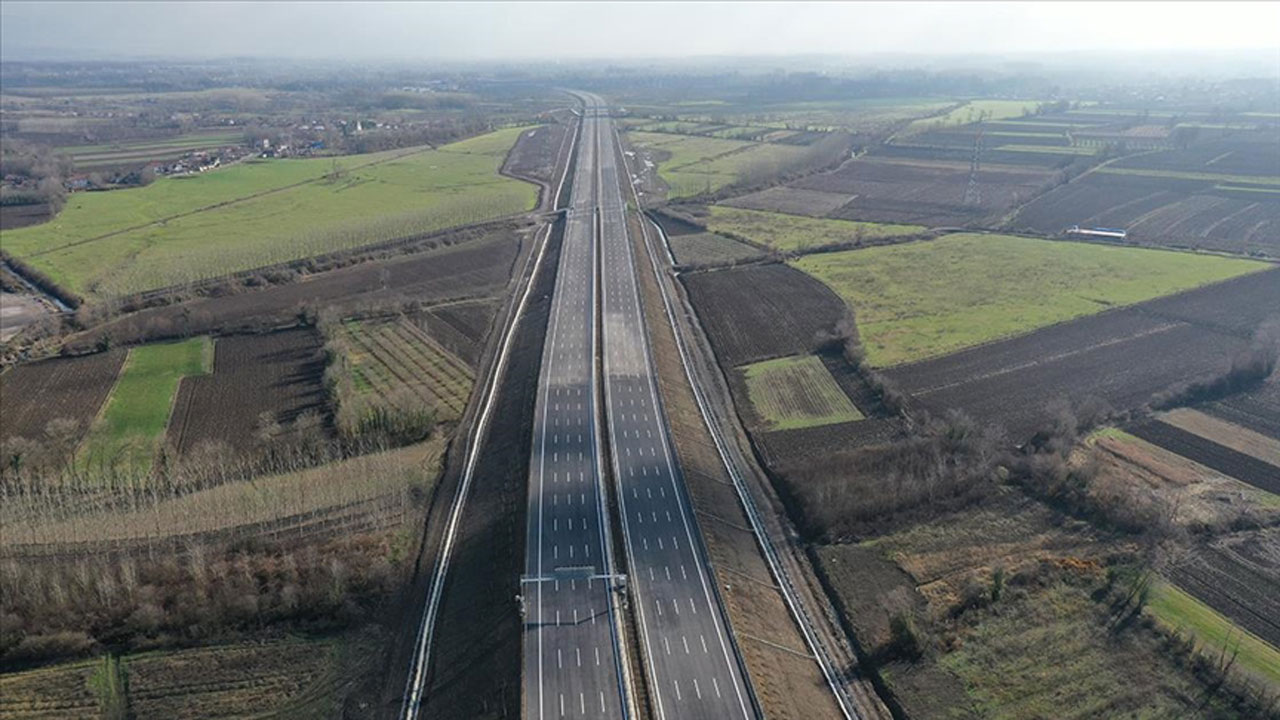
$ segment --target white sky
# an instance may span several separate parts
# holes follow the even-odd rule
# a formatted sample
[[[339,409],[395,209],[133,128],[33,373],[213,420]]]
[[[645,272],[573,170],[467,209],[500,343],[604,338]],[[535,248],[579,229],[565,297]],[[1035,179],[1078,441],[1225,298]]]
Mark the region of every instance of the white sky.
[[[68,57],[117,56],[210,57],[241,56],[344,59],[489,59],[819,54],[854,55],[877,53],[1008,53],[1107,50],[1174,50],[1191,54],[1205,50],[1274,49],[1280,66],[1280,2],[1103,2],[627,3],[273,3],[255,2],[33,3],[5,0],[0,5],[0,54],[12,60],[37,52],[46,59],[65,52]]]

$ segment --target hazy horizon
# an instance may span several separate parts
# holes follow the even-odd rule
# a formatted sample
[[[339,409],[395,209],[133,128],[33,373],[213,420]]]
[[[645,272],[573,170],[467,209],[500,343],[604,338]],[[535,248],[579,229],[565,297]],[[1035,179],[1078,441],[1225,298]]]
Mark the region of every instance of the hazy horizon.
[[[1157,53],[1192,62],[1198,57],[1251,51],[1256,61],[1280,71],[1280,3],[1118,3],[1068,2],[1046,3],[592,3],[171,3],[31,3],[8,0],[0,6],[0,57],[6,60],[216,59],[230,57],[380,61],[413,60],[493,61],[796,56],[985,55],[997,44],[1003,56]]]

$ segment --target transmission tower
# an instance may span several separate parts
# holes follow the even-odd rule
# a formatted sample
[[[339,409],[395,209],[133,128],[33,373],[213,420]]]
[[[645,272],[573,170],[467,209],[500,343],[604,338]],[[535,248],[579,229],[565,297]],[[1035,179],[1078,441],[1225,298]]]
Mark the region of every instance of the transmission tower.
[[[981,190],[977,178],[983,146],[983,129],[980,125],[975,139],[971,159],[969,176],[963,202],[966,206],[978,206],[982,204]]]

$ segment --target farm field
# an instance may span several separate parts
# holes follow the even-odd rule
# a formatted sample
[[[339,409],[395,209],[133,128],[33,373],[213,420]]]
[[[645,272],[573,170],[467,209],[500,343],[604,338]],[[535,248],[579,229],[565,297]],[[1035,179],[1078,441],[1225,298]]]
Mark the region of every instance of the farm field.
[[[638,125],[649,127],[661,125],[684,132],[702,132],[701,128],[714,135],[730,135],[740,128],[775,128],[776,135],[767,139],[774,141],[810,131],[844,130],[849,132],[872,135],[885,132],[900,122],[944,109],[955,103],[946,99],[930,97],[864,97],[830,100],[803,100],[791,102],[762,102],[747,98],[739,98],[657,104],[636,103],[629,105],[633,111],[666,117],[677,116],[679,121],[658,123],[636,119]]]
[[[215,341],[212,374],[184,377],[180,382],[167,430],[167,439],[183,456],[204,443],[224,443],[242,454],[254,450],[261,444],[264,417],[286,428],[305,412],[314,413],[320,421],[327,413],[322,378],[324,363],[318,335],[306,328],[265,334],[222,337]]]
[[[332,307],[343,312],[364,305],[402,302],[412,299],[426,304],[489,296],[505,287],[522,242],[508,226],[486,231],[482,236],[422,252],[395,255],[383,260],[374,260],[308,276],[305,280],[222,297],[194,300],[171,306],[146,309],[123,317],[69,340],[71,347],[92,348],[104,333],[117,342],[147,337],[158,330],[182,329],[189,333],[252,331],[295,322],[300,308]]]
[[[913,121],[906,132],[917,132],[925,130],[958,126],[983,121],[995,121],[1021,117],[1032,113],[1042,101],[1032,100],[1015,100],[978,99],[968,101],[940,116],[923,118]]]
[[[357,393],[362,396],[375,397],[390,404],[420,403],[432,408],[440,421],[455,421],[461,417],[474,382],[474,374],[470,367],[447,351],[416,325],[406,320],[349,322],[342,323],[342,331],[350,349],[348,356],[349,368]]]
[[[822,217],[840,208],[854,198],[848,195],[796,188],[787,186],[777,186],[722,201],[720,205],[725,206],[813,217]]]
[[[1096,471],[1090,492],[1095,498],[1111,498],[1140,513],[1151,508],[1171,508],[1166,517],[1170,524],[1185,531],[1204,533],[1219,532],[1243,524],[1270,525],[1280,518],[1280,498],[1243,483],[1116,428],[1106,427],[1091,433],[1077,449],[1074,460],[1082,465],[1092,463]]]
[[[572,132],[572,126],[559,123],[552,123],[523,131],[513,146],[504,166],[504,171],[525,178],[550,183],[554,180],[556,162],[562,147],[568,148],[568,140],[566,136]]]
[[[889,654],[881,673],[912,718],[1014,718],[1037,717],[1089,718],[1109,715],[1121,708],[1137,717],[1212,717],[1199,707],[1192,677],[1169,659],[1150,635],[1112,631],[1107,603],[1090,598],[1105,582],[1102,562],[1108,550],[1086,524],[1061,517],[1015,492],[1001,492],[979,505],[857,543],[820,545],[813,552],[825,584],[867,651]],[[925,652],[913,662],[892,658],[890,621],[894,616],[910,618]],[[1007,580],[999,600],[978,603],[969,599],[991,587],[997,569]],[[1047,653],[1057,659],[1048,665],[1042,662]]]
[[[955,234],[934,241],[807,256],[793,262],[794,266],[824,282],[846,301],[855,314],[868,360],[879,367],[922,360],[1079,317],[1268,268],[1265,263],[1171,252],[1036,240],[1011,236]]]
[[[1241,531],[1220,536],[1196,547],[1169,565],[1166,574],[1174,584],[1274,648],[1280,647],[1280,597],[1273,591],[1280,579],[1280,563],[1276,560],[1280,537],[1275,527],[1265,529]]]
[[[130,349],[100,416],[95,422],[79,451],[79,461],[91,467],[117,468],[145,475],[149,470],[169,420],[180,381],[185,377],[208,374],[211,370],[212,342],[204,336],[180,342],[139,346]]]
[[[1013,441],[1027,439],[1052,418],[1046,407],[1056,400],[1075,402],[1093,396],[1118,409],[1138,407],[1156,394],[1192,378],[1223,371],[1237,353],[1246,348],[1253,331],[1280,301],[1279,269],[1247,275],[1215,285],[1043,328],[1034,332],[922,362],[894,367],[885,374],[916,402],[938,415],[951,408],[960,408],[980,422],[1004,425]]]
[[[1205,248],[1234,253],[1280,257],[1280,193],[1274,185],[1232,185],[1217,178],[1196,177],[1197,172],[1161,177],[1152,171],[1122,169],[1093,173],[1054,189],[1024,206],[1010,222],[1010,227],[1057,234],[1072,225],[1125,228],[1129,233],[1128,241],[1146,245]],[[1257,177],[1224,174],[1224,178],[1257,183]]]
[[[408,316],[410,321],[414,323],[442,346],[473,369],[477,366],[494,317],[498,309],[498,301],[493,299],[481,299],[444,304],[418,314]]]
[[[114,699],[129,710],[129,716],[144,720],[248,717],[269,713],[309,713],[327,716],[336,711],[334,687],[340,641],[291,639],[125,655],[108,663],[105,658],[66,664],[0,676],[0,716],[17,718],[102,717],[101,707],[110,696],[103,685],[106,674],[117,674],[128,681],[118,683],[119,695]]]
[[[1280,440],[1280,378],[1273,375],[1272,379],[1259,388],[1234,395],[1229,398],[1211,403],[1201,407],[1206,413],[1263,435],[1272,439]]]
[[[714,232],[747,238],[752,241],[779,250],[798,252],[821,246],[916,235],[925,231],[925,227],[909,225],[894,225],[816,218],[714,205],[709,207],[708,229]]]
[[[863,416],[844,393],[818,357],[813,355],[778,358],[744,366],[738,369],[743,375],[751,405],[767,430],[799,429],[862,420]]]
[[[72,514],[51,510],[37,498],[11,498],[0,511],[6,530],[0,547],[8,557],[39,556],[77,546],[93,546],[98,548],[152,546],[158,542],[213,541],[246,537],[296,539],[399,526],[412,514],[411,493],[427,497],[436,481],[445,445],[445,435],[437,433],[424,443],[358,456],[303,470],[256,478],[251,482],[232,482],[183,494],[155,496],[130,508],[89,507]]]
[[[1272,688],[1280,688],[1280,650],[1237,626],[1228,619],[1194,597],[1178,588],[1165,582],[1156,582],[1149,603],[1150,612],[1168,629],[1191,633],[1199,644],[1208,651],[1225,647],[1228,654],[1236,653],[1235,662],[1237,666]]]
[[[968,160],[931,160],[909,159],[872,154],[846,163],[835,171],[810,176],[792,183],[795,188],[852,196],[852,201],[828,215],[852,220],[944,226],[989,225],[1011,209],[1041,193],[1052,179],[1053,169],[1025,164],[983,164],[974,176],[982,192],[976,202],[966,202],[966,191],[971,173]]]
[[[757,248],[719,234],[707,232],[678,235],[669,237],[669,244],[678,264],[685,265],[712,265],[729,264],[744,260],[761,257],[763,253]]]
[[[1272,438],[1192,408],[1179,408],[1157,416],[1161,422],[1191,433],[1210,441],[1265,462],[1280,465],[1280,439]]]
[[[126,141],[93,145],[76,145],[61,147],[57,150],[70,156],[77,168],[86,170],[123,165],[139,165],[177,159],[189,152],[231,145],[240,145],[244,139],[244,132],[215,132],[190,133],[169,138],[148,140]]]
[[[409,150],[334,159],[264,161],[244,164],[187,178],[166,178],[142,189],[72,195],[62,213],[49,223],[6,233],[7,250],[73,291],[98,297],[108,297],[176,284],[266,265],[519,213],[531,209],[538,194],[534,185],[498,175],[506,153],[524,128],[512,128],[430,150]]]
[[[4,408],[4,422],[0,424],[0,440],[22,437],[31,440],[43,440],[50,421],[67,420],[77,425],[68,442],[78,444],[88,430],[115,383],[126,356],[126,350],[115,349],[105,352],[70,358],[54,358],[10,368],[0,375],[0,402]]]
[[[766,176],[802,158],[804,154],[804,148],[789,145],[758,143],[709,137],[691,136],[659,133],[631,132],[627,136],[636,146],[656,153],[659,177],[668,185],[668,198],[684,197],[715,191],[725,186],[757,176]]]
[[[819,281],[786,265],[771,264],[681,275],[701,322],[712,342],[718,359],[722,366],[729,368],[778,357],[812,352],[817,349],[820,334],[832,332],[847,311],[839,298]]]
[[[1280,456],[1276,457],[1275,462],[1269,462],[1220,444],[1201,435],[1159,420],[1146,420],[1127,427],[1128,432],[1134,435],[1212,469],[1263,490],[1280,496]]]

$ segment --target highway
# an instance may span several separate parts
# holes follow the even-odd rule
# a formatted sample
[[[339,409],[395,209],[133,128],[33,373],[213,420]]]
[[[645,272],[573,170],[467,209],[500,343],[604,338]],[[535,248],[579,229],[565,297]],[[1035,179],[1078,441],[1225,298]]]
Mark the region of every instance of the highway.
[[[525,574],[521,582],[524,615],[523,674],[525,717],[534,719],[571,717],[628,718],[615,592],[610,548],[598,416],[598,381],[594,363],[598,346],[595,309],[597,303],[596,160],[598,121],[588,113],[580,129],[578,152],[539,379],[530,470]]]
[[[565,717],[630,718],[634,712],[621,615],[626,601],[635,618],[650,707],[658,720],[754,718],[756,714],[724,617],[668,431],[645,329],[611,120],[600,97],[583,93],[584,108],[564,236],[539,379],[530,470],[525,574],[521,581],[524,619],[523,676],[525,718],[540,720]],[[629,573],[624,582],[614,565],[605,466],[612,472]],[[596,373],[595,357],[603,357],[603,373]],[[604,408],[599,406],[602,377]]]
[[[756,715],[716,592],[681,471],[668,432],[668,424],[657,388],[656,373],[646,331],[619,172],[611,118],[602,117],[597,121],[601,146],[596,151],[599,173],[603,294],[602,312],[605,406],[612,463],[628,561],[630,599],[636,615],[651,702],[657,720],[750,718]],[[600,98],[588,95],[589,105],[604,109]]]

